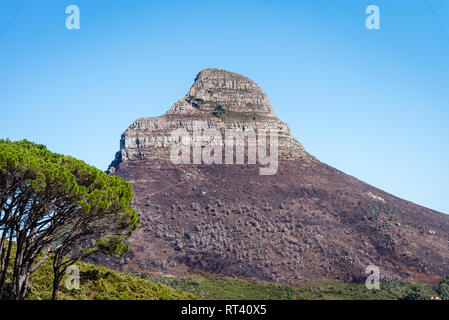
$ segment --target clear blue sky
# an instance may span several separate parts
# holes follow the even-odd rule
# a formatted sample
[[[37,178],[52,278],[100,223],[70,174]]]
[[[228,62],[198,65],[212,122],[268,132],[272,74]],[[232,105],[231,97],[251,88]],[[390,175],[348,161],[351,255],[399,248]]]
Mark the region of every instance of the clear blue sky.
[[[300,140],[309,152],[328,164],[386,191],[424,206],[449,213],[449,4],[447,0],[293,1],[266,0],[248,1],[217,1],[57,0],[1,0],[0,8],[0,138],[27,139],[44,144],[53,151],[74,156],[105,170],[119,148],[120,135],[137,117],[161,115],[188,91],[197,72],[208,67],[222,68],[248,76],[259,84],[269,96],[278,116],[289,123],[294,136]],[[69,31],[65,27],[65,7],[71,4],[79,5],[81,13],[81,29]],[[373,32],[365,28],[365,7],[371,4],[379,5],[381,29]]]

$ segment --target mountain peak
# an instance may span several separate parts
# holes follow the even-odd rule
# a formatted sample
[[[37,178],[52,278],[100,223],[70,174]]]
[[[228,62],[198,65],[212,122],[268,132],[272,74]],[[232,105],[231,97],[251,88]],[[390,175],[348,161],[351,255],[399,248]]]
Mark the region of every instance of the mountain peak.
[[[266,117],[274,117],[274,110],[268,97],[260,87],[252,80],[240,74],[218,69],[205,69],[198,73],[193,84],[185,98],[186,102],[201,111],[208,113],[224,115],[230,117],[245,117],[249,118]]]
[[[133,206],[142,218],[142,224],[133,234],[129,253],[121,260],[109,264],[133,272],[158,272],[185,275],[194,270],[294,285],[325,278],[365,283],[367,266],[377,266],[384,280],[434,280],[449,272],[449,216],[404,201],[325,164],[307,153],[299,142],[291,136],[288,125],[274,116],[273,109],[263,90],[248,78],[231,72],[207,68],[198,74],[190,91],[162,116],[138,119],[122,134],[120,150],[108,171],[132,183],[135,194]],[[276,173],[272,175],[260,175],[258,165],[224,163],[176,164],[169,158],[173,143],[178,141],[170,135],[180,128],[193,138],[195,133],[206,131],[244,135],[253,131],[273,130],[278,133],[279,159]]]
[[[250,79],[237,73],[216,69],[205,69],[198,73],[192,86],[186,96],[178,101],[162,116],[136,119],[122,135],[120,146],[121,150],[117,154],[109,169],[113,173],[123,161],[147,159],[145,160],[168,159],[172,142],[169,134],[179,128],[185,128],[190,132],[199,129],[217,129],[221,131],[228,130],[238,132],[248,130],[264,130],[275,131],[279,137],[279,155],[280,159],[293,160],[302,157],[309,157],[302,146],[295,138],[291,136],[288,124],[275,117],[273,108],[268,97],[258,85]]]

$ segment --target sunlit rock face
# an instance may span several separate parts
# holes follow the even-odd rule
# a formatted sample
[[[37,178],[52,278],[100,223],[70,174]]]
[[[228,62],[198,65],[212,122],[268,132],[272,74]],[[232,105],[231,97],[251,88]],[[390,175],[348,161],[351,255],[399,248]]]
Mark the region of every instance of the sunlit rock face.
[[[196,107],[202,111],[214,111],[216,105],[220,105],[232,112],[254,115],[265,117],[274,117],[274,110],[268,97],[258,85],[248,78],[235,73],[221,70],[207,69],[200,72],[197,76],[194,83],[189,92],[187,97],[191,102],[196,103]]]
[[[111,165],[109,171],[113,173],[120,163],[126,161],[144,159],[148,160],[163,159],[169,159],[170,149],[173,143],[170,133],[177,129],[184,128],[190,133],[195,130],[208,129],[217,129],[223,132],[230,129],[236,133],[252,130],[256,132],[260,130],[275,131],[278,137],[280,159],[292,160],[308,156],[303,147],[296,139],[291,136],[289,126],[281,120],[275,117],[273,108],[268,97],[258,85],[248,78],[238,74],[218,69],[207,69],[198,73],[192,86],[186,96],[178,101],[162,116],[136,119],[122,135],[120,149]]]

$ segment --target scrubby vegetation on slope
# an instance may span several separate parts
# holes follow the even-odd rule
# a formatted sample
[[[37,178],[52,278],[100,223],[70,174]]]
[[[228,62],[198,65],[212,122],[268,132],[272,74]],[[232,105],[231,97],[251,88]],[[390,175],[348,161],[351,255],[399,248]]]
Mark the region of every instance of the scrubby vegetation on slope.
[[[80,269],[80,289],[67,290],[65,283],[67,276],[63,279],[59,298],[69,300],[181,300],[202,299],[235,300],[357,300],[414,300],[449,299],[448,291],[449,277],[443,278],[440,283],[435,284],[420,282],[409,283],[395,282],[381,282],[381,290],[368,290],[364,285],[347,283],[330,279],[317,281],[298,287],[226,277],[209,274],[194,274],[188,277],[179,277],[141,274],[137,275],[112,270],[106,267],[83,262],[79,262],[75,265]],[[51,258],[31,276],[29,289],[26,299],[33,300],[42,300],[51,299],[52,293],[52,285]]]
[[[79,272],[79,289],[68,289],[65,281],[70,280],[68,274],[65,274],[61,282],[59,296],[58,298],[62,300],[197,300],[202,298],[198,295],[184,292],[178,289],[170,287],[162,283],[153,281],[149,281],[138,276],[123,272],[115,271],[106,267],[78,261],[74,266],[78,268]],[[26,296],[26,300],[48,300],[52,299],[53,284],[53,274],[52,265],[54,256],[51,256],[31,275],[28,290]],[[8,270],[5,286],[7,290],[11,290],[11,283],[13,271],[11,265]],[[15,244],[12,247],[12,257],[15,253]]]
[[[127,273],[115,271],[105,267],[82,262],[77,262],[80,272],[80,290],[73,289],[69,291],[64,284],[67,277],[62,281],[61,289],[59,299],[96,300],[180,300],[201,299],[198,295],[183,292],[177,289],[171,288],[161,283],[155,283]],[[26,299],[37,300],[51,299],[52,293],[52,280],[51,263],[49,262],[43,265],[31,276],[29,290]]]
[[[334,280],[324,280],[316,281],[300,287],[273,284],[219,276],[207,274],[197,274],[186,278],[182,277],[153,276],[141,275],[141,276],[155,282],[163,283],[170,287],[194,294],[202,296],[207,299],[223,299],[236,300],[240,299],[275,300],[398,300],[409,299],[416,300],[423,299],[428,300],[433,299],[444,298],[448,299],[449,296],[444,296],[442,289],[447,288],[448,277],[442,280],[439,285],[434,285],[429,283],[417,282],[412,283],[390,282],[382,282],[380,290],[368,290],[365,285],[357,284],[350,284]]]

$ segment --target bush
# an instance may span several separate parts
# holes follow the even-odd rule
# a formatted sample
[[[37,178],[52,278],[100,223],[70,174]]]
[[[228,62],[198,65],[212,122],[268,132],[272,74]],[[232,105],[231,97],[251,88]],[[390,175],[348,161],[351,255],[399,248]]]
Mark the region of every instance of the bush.
[[[434,290],[431,288],[427,286],[415,284],[408,291],[408,293],[400,300],[430,300],[436,295]]]
[[[219,117],[226,113],[226,109],[222,106],[221,105],[217,105],[212,113],[212,115],[215,115],[213,116]]]
[[[449,300],[449,275],[448,275],[441,280],[438,285],[437,292],[441,299],[445,300]]]

